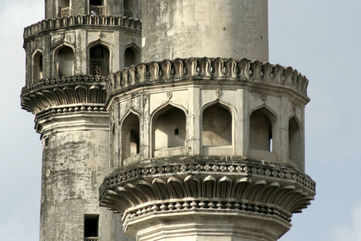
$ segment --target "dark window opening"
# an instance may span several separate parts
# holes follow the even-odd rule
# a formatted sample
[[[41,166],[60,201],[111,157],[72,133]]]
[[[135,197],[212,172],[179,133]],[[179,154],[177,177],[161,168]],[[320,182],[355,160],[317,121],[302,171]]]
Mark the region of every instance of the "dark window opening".
[[[135,0],[124,0],[124,15],[128,17],[133,17],[133,13],[132,8],[133,10],[132,2]]]
[[[103,0],[90,0],[90,5],[97,6],[103,6],[104,4]]]
[[[63,77],[70,76],[73,74],[74,62],[74,55],[73,51],[70,47],[64,46],[57,51],[56,58],[56,68],[57,74],[60,78]]]
[[[43,79],[43,57],[41,53],[42,52],[38,52],[34,55],[33,62],[33,81],[38,81],[42,79]]]
[[[124,63],[125,67],[128,67],[132,65],[135,65],[138,61],[137,51],[132,47],[130,47],[126,49],[124,55]]]
[[[202,122],[202,133],[201,131],[202,139],[202,144],[205,146],[221,146],[232,145],[232,115],[230,111],[226,107],[219,103],[217,103],[208,107],[203,111]]]
[[[91,214],[91,215],[88,214],[84,216],[84,237],[89,239],[90,238],[94,238],[98,237],[99,221],[99,215],[95,214]]]
[[[273,150],[272,121],[274,119],[273,114],[266,109],[262,108],[252,113],[250,120],[250,141],[251,149],[257,150],[261,150],[265,151],[272,152]]]
[[[302,161],[302,146],[301,131],[298,122],[295,117],[294,117],[289,120],[289,159],[295,161]]]
[[[135,156],[140,153],[140,134],[139,136],[140,128],[139,130],[140,124],[139,119],[137,115],[130,113],[123,122],[122,127],[122,156],[124,160],[130,157]]]
[[[166,148],[181,147],[185,145],[186,131],[186,116],[183,110],[169,105],[164,108],[154,115],[153,122],[153,145],[154,150],[160,150]]]
[[[110,55],[108,49],[104,46],[100,44],[99,44],[91,48],[90,49],[90,74],[93,75],[104,75],[104,76],[109,74],[109,59]]]
[[[139,143],[140,145],[139,138],[139,130],[133,129],[130,132],[130,136],[131,150],[131,154],[139,154]]]
[[[89,4],[90,6],[90,15],[95,16],[101,16],[105,15],[105,11],[104,2],[103,0],[90,0]]]

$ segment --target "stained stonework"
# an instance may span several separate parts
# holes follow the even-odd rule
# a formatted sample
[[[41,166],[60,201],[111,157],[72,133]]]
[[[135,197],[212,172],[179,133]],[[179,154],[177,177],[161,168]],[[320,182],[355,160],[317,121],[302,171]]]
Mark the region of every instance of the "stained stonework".
[[[140,240],[231,240],[276,241],[290,228],[292,214],[300,212],[309,205],[315,194],[315,183],[304,172],[304,109],[309,100],[307,93],[308,79],[293,69],[256,61],[205,57],[168,60],[140,64],[113,74],[107,86],[107,108],[113,116],[112,121],[115,128],[110,137],[114,147],[113,158],[120,167],[105,179],[100,189],[100,204],[121,215],[124,231]],[[129,110],[137,116],[140,153],[123,156],[121,147],[129,137],[124,132],[123,121],[129,114]]]
[[[40,133],[43,146],[43,154],[40,241],[60,241],[98,240],[102,241],[129,240],[121,231],[118,215],[100,208],[98,202],[99,197],[98,189],[105,176],[111,172],[109,131],[110,127],[109,113],[105,110],[106,92],[105,88],[109,72],[119,71],[125,64],[125,53],[129,46],[139,49],[141,25],[140,19],[122,16],[124,11],[122,1],[92,1],[51,0],[46,2],[46,19],[24,29],[24,47],[26,54],[26,82],[21,94],[21,104],[24,109],[35,114],[35,130]],[[96,223],[89,226],[86,217],[95,217]],[[134,13],[138,15],[138,9],[134,9]]]
[[[268,1],[264,0],[258,0],[254,1],[246,0],[180,0],[176,1],[172,0],[142,0],[142,19],[143,23],[142,40],[143,53],[142,58],[143,62],[159,61],[165,59],[185,58],[194,57],[230,57],[237,58],[241,57],[264,62],[268,60]]]
[[[40,241],[190,241],[276,241],[290,229],[293,214],[303,211],[315,197],[315,181],[305,174],[305,107],[310,100],[307,95],[308,79],[292,68],[268,63],[268,0],[85,0],[45,0],[45,20],[24,28],[24,47],[26,54],[26,81],[21,93],[21,107],[35,115],[35,129],[40,134],[43,147]]]

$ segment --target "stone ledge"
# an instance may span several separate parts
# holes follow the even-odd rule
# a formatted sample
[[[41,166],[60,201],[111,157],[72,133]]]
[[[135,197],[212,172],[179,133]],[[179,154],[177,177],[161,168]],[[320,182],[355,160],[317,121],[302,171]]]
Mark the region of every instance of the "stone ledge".
[[[148,202],[144,205],[128,210],[123,214],[123,220],[122,218],[124,229],[126,230],[129,224],[132,223],[138,222],[143,219],[150,218],[153,216],[168,215],[185,215],[188,213],[195,213],[207,215],[221,215],[225,216],[230,215],[255,215],[263,217],[276,219],[286,225],[291,222],[291,214],[275,206],[262,204],[253,204],[248,202],[230,201],[226,202],[222,200],[193,199],[181,200],[172,199],[171,201]]]
[[[44,32],[52,31],[62,29],[78,26],[102,26],[123,28],[138,31],[140,31],[142,27],[141,22],[139,19],[123,16],[98,16],[82,15],[77,16],[71,16],[59,18],[49,19],[44,20],[29,26],[25,28],[23,36],[25,41],[35,36]]]
[[[280,164],[268,163],[257,161],[237,159],[237,158],[224,159],[217,157],[177,157],[179,158],[159,159],[141,163],[136,166],[117,170],[105,179],[100,188],[100,205],[125,215],[135,214],[130,210],[137,210],[137,213],[148,212],[149,207],[145,208],[141,205],[147,205],[154,202],[172,202],[176,200],[183,203],[190,199],[195,202],[194,207],[199,209],[207,207],[212,210],[213,205],[209,206],[209,203],[201,204],[203,202],[215,202],[222,206],[216,208],[227,208],[227,203],[238,210],[243,201],[249,205],[260,205],[275,208],[283,215],[278,216],[285,221],[290,219],[292,213],[300,212],[309,205],[315,194],[315,183],[311,178],[293,168]],[[176,210],[175,204],[167,204]],[[165,206],[163,210],[168,210],[169,206]]]
[[[253,85],[257,86],[259,85],[290,89],[298,94],[308,102],[309,100],[307,96],[308,79],[290,67],[283,67],[279,65],[273,65],[269,63],[262,63],[258,61],[253,62],[247,59],[238,60],[222,58],[205,58],[190,58],[184,59],[166,60],[159,62],[143,63],[130,67],[111,75],[111,80],[108,85],[108,95],[112,96],[118,93],[130,90],[138,87],[180,82],[191,81],[198,83],[203,80],[206,83],[211,83],[211,81],[217,81],[223,84]]]
[[[48,79],[42,80],[35,84],[28,87],[23,87],[21,94],[21,105],[23,109],[36,113],[40,112],[51,107],[78,104],[85,104],[89,103],[96,104],[105,104],[106,94],[105,87],[107,78],[102,76],[77,75],[79,76],[71,76],[59,79]]]

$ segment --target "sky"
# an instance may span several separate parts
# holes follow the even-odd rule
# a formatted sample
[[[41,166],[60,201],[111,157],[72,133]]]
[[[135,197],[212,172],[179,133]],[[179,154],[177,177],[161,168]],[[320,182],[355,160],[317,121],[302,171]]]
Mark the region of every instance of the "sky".
[[[311,101],[306,110],[306,172],[317,182],[317,195],[311,206],[302,213],[294,216],[291,229],[280,241],[361,241],[361,160],[361,108],[356,107],[361,101],[361,80],[360,76],[361,38],[361,1],[357,0],[337,1],[333,0],[300,0],[296,1],[274,0],[269,2],[270,63],[293,66],[310,79],[309,94]],[[2,164],[0,168],[0,236],[3,241],[39,240],[41,149],[39,137],[34,130],[33,116],[20,108],[20,92],[25,82],[25,58],[22,46],[22,36],[23,28],[42,19],[44,11],[43,1],[15,0],[1,0],[0,17],[0,65],[1,75],[0,102],[1,112],[0,117],[0,159]]]

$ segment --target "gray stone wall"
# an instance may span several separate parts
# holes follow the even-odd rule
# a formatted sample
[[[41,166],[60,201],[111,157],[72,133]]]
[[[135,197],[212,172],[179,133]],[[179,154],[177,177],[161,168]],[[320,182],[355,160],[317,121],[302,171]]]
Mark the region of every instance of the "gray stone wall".
[[[180,0],[176,1],[172,0],[142,0],[142,20],[143,24],[142,41],[143,53],[142,58],[142,62],[158,61],[165,59],[169,59],[195,57],[231,57],[238,58],[242,57],[262,61],[268,61],[268,9],[266,0],[226,0],[222,1],[216,0]]]
[[[46,118],[42,120],[43,165],[42,172],[41,211],[40,241],[78,241],[84,239],[84,219],[85,215],[99,215],[99,241],[125,241],[129,239],[121,231],[118,214],[114,214],[98,206],[98,189],[105,176],[111,172],[110,166],[109,133],[109,128],[107,114],[101,113],[98,114],[94,113],[88,115],[68,114],[62,115],[55,123]]]

